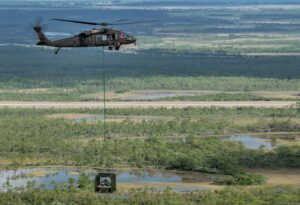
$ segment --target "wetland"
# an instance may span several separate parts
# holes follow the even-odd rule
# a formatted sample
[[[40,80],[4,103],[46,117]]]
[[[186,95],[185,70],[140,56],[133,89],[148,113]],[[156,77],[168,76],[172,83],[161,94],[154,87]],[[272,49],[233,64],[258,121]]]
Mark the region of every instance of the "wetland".
[[[296,0],[282,1],[267,0],[263,3],[256,0],[244,0],[236,3],[220,0],[178,1],[145,1],[141,2],[128,0],[100,2],[90,1],[0,1],[0,101],[8,104],[19,103],[23,105],[30,102],[33,106],[25,108],[0,106],[0,204],[49,204],[53,205],[72,204],[129,204],[242,205],[268,205],[299,204],[300,188],[300,121],[299,92],[300,88],[299,55],[299,4]],[[36,41],[25,31],[24,22],[32,22],[35,16],[43,16],[47,20],[62,14],[84,20],[103,21],[113,21],[120,18],[146,20],[153,19],[159,22],[122,27],[139,40],[136,46],[123,48],[118,52],[105,52],[105,62],[100,61],[99,50],[93,48],[77,49],[63,49],[59,55],[54,55],[52,49],[36,46]],[[109,171],[117,174],[117,192],[111,195],[101,195],[94,193],[93,180],[95,173]],[[102,103],[102,86],[103,68],[107,70],[107,103],[148,103],[147,107],[114,107],[107,109],[107,124],[104,130]],[[70,36],[83,29],[74,24],[67,26],[49,21],[49,30],[46,34],[50,39]],[[190,103],[207,103],[208,107],[167,107],[176,101],[184,105]],[[53,102],[64,103],[66,107],[41,107],[48,102],[51,106]],[[229,104],[233,102],[235,106],[212,106],[209,101],[216,101],[220,104]],[[262,106],[237,106],[250,102]],[[77,103],[86,104],[85,108],[71,107]],[[280,101],[281,106],[273,106],[275,101]],[[150,107],[164,102],[162,107]]]
[[[32,168],[23,168],[12,170],[0,170],[0,183],[3,191],[7,191],[7,183],[9,183],[10,188],[18,188],[25,187],[30,182],[34,182],[36,187],[43,187],[47,189],[53,189],[60,184],[67,184],[71,179],[77,182],[83,172],[93,181],[97,173],[102,172],[116,173],[117,177],[117,183],[123,191],[126,185],[128,190],[133,186],[145,188],[153,188],[153,190],[162,191],[168,187],[174,188],[174,191],[199,191],[208,189],[205,185],[201,185],[201,183],[208,184],[213,181],[216,176],[205,174],[180,171],[172,171],[152,169],[121,169],[107,170],[109,169],[102,170],[89,168],[63,167],[36,167]]]

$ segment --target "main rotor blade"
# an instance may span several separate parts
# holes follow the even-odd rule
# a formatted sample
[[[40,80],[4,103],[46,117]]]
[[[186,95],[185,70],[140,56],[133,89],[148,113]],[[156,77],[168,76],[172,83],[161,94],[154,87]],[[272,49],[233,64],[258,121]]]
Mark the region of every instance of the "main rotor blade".
[[[119,20],[115,20],[111,23],[120,23],[126,21],[128,21],[128,19],[117,19]]]
[[[58,19],[56,18],[51,20],[60,21],[66,22],[77,23],[81,24],[94,25],[99,25],[99,23],[92,22],[80,21],[70,20],[62,19]]]
[[[108,25],[122,25],[135,24],[150,23],[155,22],[159,22],[157,21],[139,21],[135,22],[131,22],[117,23],[112,23]]]
[[[60,19],[54,18],[56,19],[51,19],[53,20],[67,22],[83,24],[92,25],[104,26],[115,25],[121,25],[136,24],[147,23],[154,22],[158,22],[156,21],[145,21],[129,22],[122,22],[127,20],[126,19],[122,19],[118,20],[113,23],[102,22],[100,23],[92,22],[80,21],[72,20]]]

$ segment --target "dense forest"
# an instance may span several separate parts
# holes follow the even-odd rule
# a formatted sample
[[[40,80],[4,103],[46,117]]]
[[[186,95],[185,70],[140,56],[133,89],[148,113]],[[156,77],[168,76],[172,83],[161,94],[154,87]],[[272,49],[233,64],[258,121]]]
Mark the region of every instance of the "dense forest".
[[[82,53],[82,50],[66,50],[63,55],[53,56],[52,50],[42,50],[35,48],[28,52],[28,48],[5,47],[0,47],[1,75],[1,83],[10,83],[26,83],[34,82],[39,83],[39,87],[44,87],[51,83],[54,87],[74,86],[74,82],[92,80],[97,80],[100,84],[103,66],[105,66],[108,73],[107,77],[122,77],[141,78],[161,76],[168,77],[192,77],[203,76],[210,77],[223,76],[271,78],[284,79],[295,79],[299,78],[300,74],[298,67],[300,58],[296,56],[286,57],[275,56],[263,57],[227,56],[198,54],[188,55],[164,54],[164,52],[156,51],[136,54],[116,53],[106,53],[104,65],[100,58],[100,54],[98,50],[89,49]]]

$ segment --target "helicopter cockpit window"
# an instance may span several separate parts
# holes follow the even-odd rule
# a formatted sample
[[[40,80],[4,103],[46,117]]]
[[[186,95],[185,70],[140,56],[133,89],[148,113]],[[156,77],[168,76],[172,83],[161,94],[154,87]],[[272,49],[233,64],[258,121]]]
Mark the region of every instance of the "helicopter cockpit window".
[[[125,33],[121,33],[120,36],[120,38],[129,39],[132,37],[130,36],[129,35]]]
[[[125,38],[125,34],[123,33],[121,33],[120,36],[121,39],[124,39]]]

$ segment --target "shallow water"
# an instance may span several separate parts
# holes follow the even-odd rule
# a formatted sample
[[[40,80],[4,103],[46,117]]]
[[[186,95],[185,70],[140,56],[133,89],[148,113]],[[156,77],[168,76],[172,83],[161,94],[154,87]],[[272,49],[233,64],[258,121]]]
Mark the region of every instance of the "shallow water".
[[[111,121],[117,120],[115,121],[122,120],[135,120],[140,121],[144,120],[145,121],[162,120],[162,119],[166,120],[173,119],[169,117],[153,116],[106,116],[107,121],[108,120],[113,120]],[[87,123],[92,122],[103,121],[103,115],[88,115],[90,116],[79,117],[69,118],[69,120],[79,123]]]
[[[193,95],[193,94],[181,92],[148,92],[150,93],[145,92],[137,95],[130,98],[132,100],[156,100],[166,98],[178,97],[183,96],[188,96]]]
[[[83,118],[76,118],[70,119],[73,121],[79,123],[90,122],[103,121],[104,117],[101,115],[93,115]]]
[[[13,170],[4,170],[0,171],[0,190],[4,191],[8,189],[3,185],[9,180],[10,185],[14,188],[26,186],[27,182],[34,181],[36,186],[44,185],[46,189],[54,189],[55,184],[62,183],[67,183],[70,178],[77,180],[81,173],[85,173],[89,175],[92,181],[94,179],[95,175],[102,171],[99,171],[92,169],[87,170],[75,168],[50,168],[48,167],[44,168],[33,168]],[[184,185],[184,182],[198,182],[211,180],[210,176],[203,174],[196,174],[194,177],[192,173],[180,172],[169,171],[161,170],[130,170],[128,171],[122,170],[118,171],[112,171],[117,174],[117,183],[151,183],[155,182],[164,183],[183,183],[183,186],[178,186],[174,187],[174,191],[183,191],[181,192],[189,191],[202,190],[206,187],[192,187]]]
[[[208,188],[201,186],[176,186],[171,188],[173,189],[171,190],[178,192],[186,192],[201,191],[205,190]],[[159,191],[163,191],[168,187],[157,187],[153,188],[147,188],[150,190]]]
[[[247,148],[256,149],[260,149],[258,148],[262,147],[270,149],[274,148],[275,146],[270,140],[258,137],[246,136],[233,136],[223,139],[226,141],[235,141],[243,143]]]

